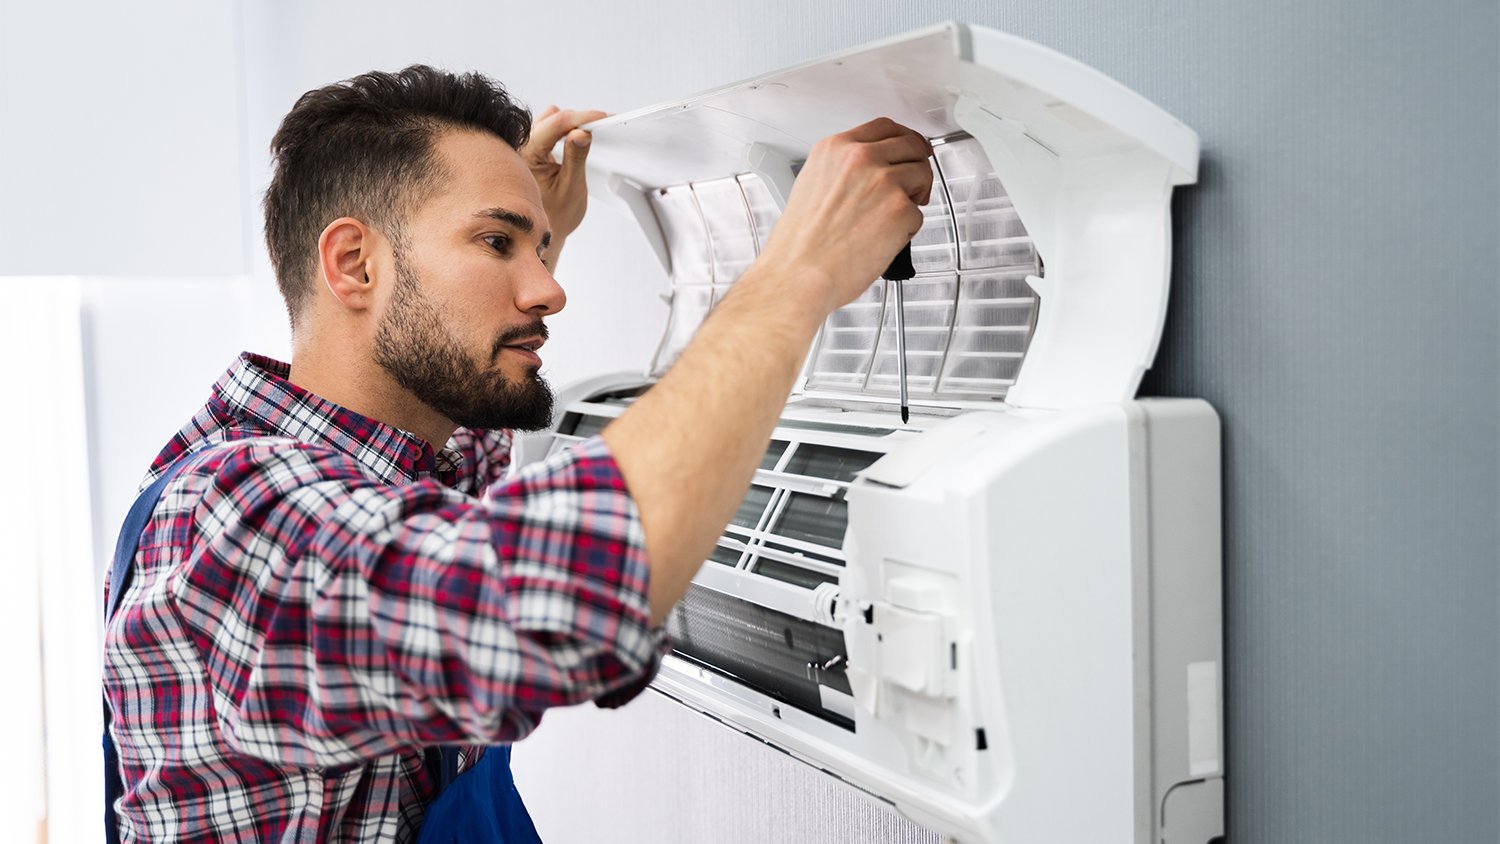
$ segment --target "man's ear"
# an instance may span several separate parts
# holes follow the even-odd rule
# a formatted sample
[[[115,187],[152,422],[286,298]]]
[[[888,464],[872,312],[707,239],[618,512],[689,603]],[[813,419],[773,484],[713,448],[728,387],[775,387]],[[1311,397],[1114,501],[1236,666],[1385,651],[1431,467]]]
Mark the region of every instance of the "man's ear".
[[[330,223],[322,232],[318,241],[320,277],[323,283],[342,306],[350,310],[365,310],[373,306],[375,286],[370,278],[379,237],[369,226],[354,217],[342,217]]]

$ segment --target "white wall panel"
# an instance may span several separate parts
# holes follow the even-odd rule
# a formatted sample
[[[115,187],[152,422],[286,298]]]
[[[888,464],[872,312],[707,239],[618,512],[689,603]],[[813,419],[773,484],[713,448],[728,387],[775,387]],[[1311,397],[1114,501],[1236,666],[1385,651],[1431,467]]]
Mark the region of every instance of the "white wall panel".
[[[242,274],[246,266],[241,169],[241,102],[236,3],[189,0],[137,0],[131,3],[0,0],[0,275],[213,276]]]
[[[253,320],[252,296],[248,279],[183,278],[179,279],[89,279],[82,282],[80,298],[90,454],[93,478],[94,539],[97,582],[102,582],[103,571],[112,554],[118,530],[135,497],[138,485],[157,452],[208,398],[212,384],[243,350],[281,353]]]

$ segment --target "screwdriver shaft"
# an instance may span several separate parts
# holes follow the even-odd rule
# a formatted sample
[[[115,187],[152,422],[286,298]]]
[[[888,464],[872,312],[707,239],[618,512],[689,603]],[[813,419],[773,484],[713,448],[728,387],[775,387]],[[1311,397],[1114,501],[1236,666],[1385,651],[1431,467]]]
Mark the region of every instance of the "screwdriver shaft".
[[[904,282],[900,280],[891,281],[894,289],[895,322],[896,330],[900,414],[903,424],[909,421],[907,370],[906,337],[904,311]]]

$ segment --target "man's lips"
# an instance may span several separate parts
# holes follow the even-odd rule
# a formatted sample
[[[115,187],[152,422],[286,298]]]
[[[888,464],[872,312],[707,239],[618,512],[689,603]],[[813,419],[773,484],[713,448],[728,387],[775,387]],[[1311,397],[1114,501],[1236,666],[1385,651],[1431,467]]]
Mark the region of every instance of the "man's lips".
[[[508,332],[497,341],[494,354],[498,356],[503,350],[508,350],[528,358],[535,364],[540,364],[540,358],[537,353],[547,340],[548,333],[544,323],[533,326],[529,326]]]
[[[503,344],[502,348],[514,349],[534,353],[546,342],[544,337],[534,337],[522,341],[511,343]]]

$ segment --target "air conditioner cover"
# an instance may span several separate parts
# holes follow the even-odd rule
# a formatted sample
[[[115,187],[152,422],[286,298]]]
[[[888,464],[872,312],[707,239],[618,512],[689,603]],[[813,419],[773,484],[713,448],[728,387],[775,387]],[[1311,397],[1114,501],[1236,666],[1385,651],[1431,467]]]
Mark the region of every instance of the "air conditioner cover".
[[[1051,50],[996,31],[950,22],[594,124],[589,176],[596,195],[635,220],[663,265],[669,307],[668,326],[656,356],[633,372],[601,376],[560,391],[556,430],[517,440],[518,464],[599,432],[661,374],[761,249],[812,144],[828,134],[886,115],[934,139],[935,196],[913,250],[918,272],[906,294],[912,420],[896,415],[891,310],[883,281],[827,321],[744,502],[669,624],[676,650],[653,685],[661,693],[766,741],[961,842],[1116,841],[1206,842],[1223,831],[1218,421],[1203,401],[1134,399],[1160,339],[1169,279],[1171,189],[1195,181],[1199,145],[1193,132],[1120,83]]]

